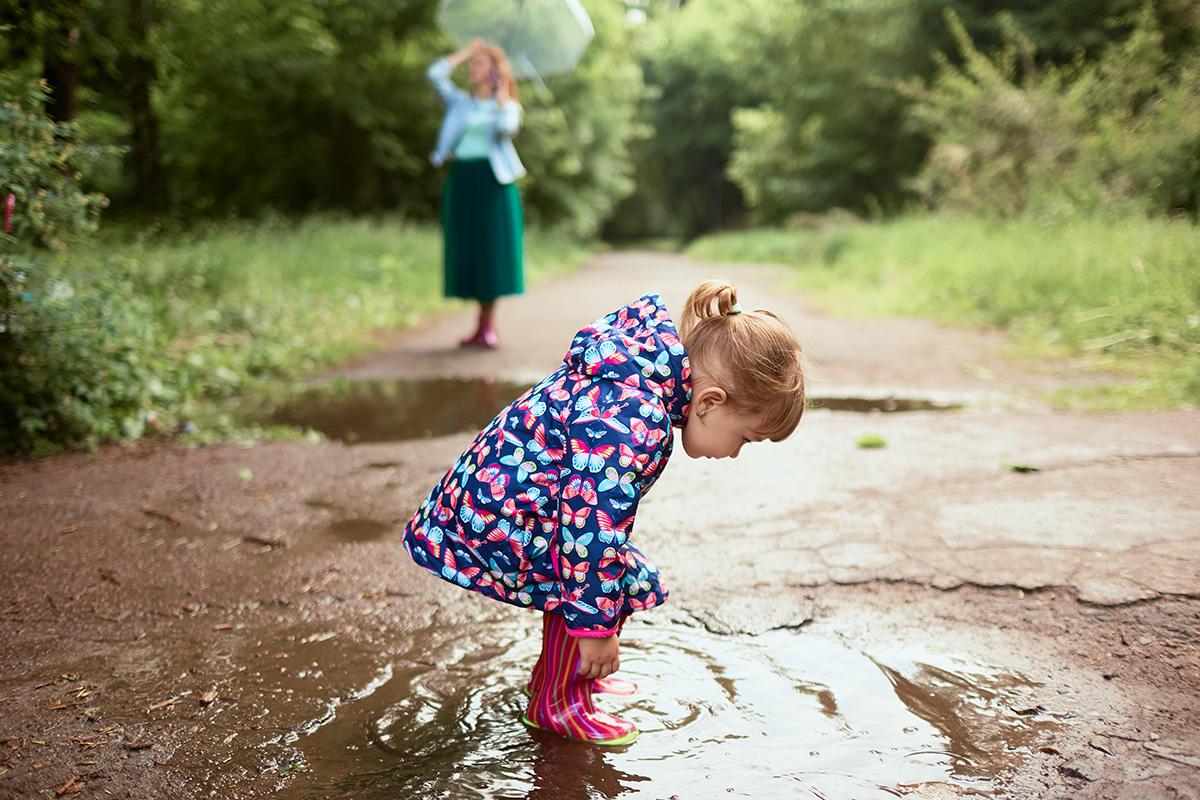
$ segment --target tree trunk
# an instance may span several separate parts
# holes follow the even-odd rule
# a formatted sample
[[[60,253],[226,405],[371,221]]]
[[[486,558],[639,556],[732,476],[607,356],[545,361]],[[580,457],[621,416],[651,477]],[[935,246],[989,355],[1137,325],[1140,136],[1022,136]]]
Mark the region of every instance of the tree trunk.
[[[80,74],[78,59],[79,32],[78,25],[78,13],[82,8],[83,1],[79,0],[72,18],[63,20],[62,27],[50,37],[51,45],[47,47],[43,67],[43,78],[51,91],[46,107],[47,115],[56,122],[72,122],[77,114],[76,97]]]
[[[155,63],[149,56],[147,43],[153,19],[153,0],[130,0],[129,33],[130,50],[124,61],[123,71],[125,78],[127,100],[130,106],[132,127],[131,157],[134,183],[134,203],[147,210],[161,210],[165,205],[165,189],[160,160],[158,137],[158,121],[151,103],[151,91],[156,75]]]

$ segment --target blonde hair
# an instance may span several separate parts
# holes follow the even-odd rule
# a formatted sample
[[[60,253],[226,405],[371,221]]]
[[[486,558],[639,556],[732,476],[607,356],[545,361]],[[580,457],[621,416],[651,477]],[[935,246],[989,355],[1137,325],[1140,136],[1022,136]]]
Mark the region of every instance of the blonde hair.
[[[729,404],[739,412],[762,416],[760,435],[773,441],[785,440],[797,427],[805,408],[805,368],[807,363],[796,335],[782,319],[766,309],[742,311],[737,303],[737,291],[729,282],[713,280],[702,284],[693,291],[686,302],[679,330],[692,368],[703,380],[724,390]]]
[[[519,94],[516,80],[511,75],[511,68],[509,77],[505,79],[499,77],[500,67],[508,63],[508,59],[504,49],[499,46],[492,45],[485,48],[485,51],[490,58],[493,66],[492,68],[497,80],[505,80],[507,85],[509,97],[515,102],[519,102]]]

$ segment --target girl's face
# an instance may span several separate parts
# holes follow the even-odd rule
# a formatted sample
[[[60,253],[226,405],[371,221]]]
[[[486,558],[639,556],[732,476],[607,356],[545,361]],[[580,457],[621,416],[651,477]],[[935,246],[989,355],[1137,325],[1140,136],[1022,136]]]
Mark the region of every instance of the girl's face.
[[[761,417],[736,411],[724,400],[724,391],[707,389],[697,395],[690,407],[686,424],[682,430],[681,443],[687,455],[692,458],[736,458],[744,444],[762,441],[764,437],[758,433]]]
[[[491,56],[483,51],[472,56],[469,61],[469,77],[472,84],[477,85],[483,84],[491,86],[493,82],[494,70],[494,65]]]

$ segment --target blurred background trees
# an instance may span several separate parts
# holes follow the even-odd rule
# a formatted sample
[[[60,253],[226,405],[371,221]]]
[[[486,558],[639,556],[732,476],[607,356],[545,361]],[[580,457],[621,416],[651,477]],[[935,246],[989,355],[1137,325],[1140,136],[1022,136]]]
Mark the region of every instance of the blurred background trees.
[[[436,0],[0,0],[0,407],[0,452],[27,450],[36,440],[60,444],[138,436],[155,415],[179,421],[191,399],[231,397],[249,378],[291,375],[342,358],[374,328],[403,324],[437,301],[437,211],[443,174],[427,161],[443,112],[423,73],[453,46],[436,24]],[[584,0],[597,34],[573,73],[521,86],[526,123],[516,143],[530,174],[520,182],[531,233],[530,266],[572,263],[589,242],[661,239],[686,243],[707,233],[751,226],[808,227],[836,217],[882,221],[931,212],[1036,225],[1075,220],[1083,231],[1107,220],[1194,223],[1200,213],[1200,5],[1193,0]],[[1165,340],[1189,358],[1179,397],[1200,393],[1199,320],[1185,287],[1120,329],[1088,340],[1150,346]],[[823,252],[824,264],[844,246],[835,235]]]
[[[752,222],[773,223],[836,209],[873,217],[964,199],[959,180],[969,177],[974,206],[1011,214],[1028,208],[1030,199],[1084,207],[1131,195],[1150,213],[1196,212],[1196,54],[1200,46],[1200,9],[1187,0],[587,0],[598,35],[575,73],[524,88],[527,117],[519,148],[532,167],[524,188],[531,219],[581,235],[693,237],[707,231]],[[441,177],[426,161],[441,113],[422,76],[431,60],[451,47],[435,23],[435,0],[0,0],[0,55],[6,96],[16,97],[41,79],[47,94],[44,112],[54,123],[69,123],[104,154],[77,165],[85,188],[110,197],[114,214],[218,215],[341,209],[356,213],[396,209],[416,219],[434,218]]]

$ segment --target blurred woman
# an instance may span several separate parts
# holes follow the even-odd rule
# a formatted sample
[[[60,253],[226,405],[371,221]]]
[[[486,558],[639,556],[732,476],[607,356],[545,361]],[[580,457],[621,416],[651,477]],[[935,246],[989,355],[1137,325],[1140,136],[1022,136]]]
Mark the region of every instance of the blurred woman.
[[[451,168],[444,182],[441,215],[444,237],[445,296],[472,299],[480,304],[476,331],[460,345],[491,348],[500,346],[493,315],[498,297],[523,293],[523,209],[514,181],[526,173],[511,140],[520,128],[522,112],[517,89],[505,51],[476,38],[460,51],[434,62],[426,75],[447,107],[431,160],[437,167],[450,160]],[[469,65],[470,93],[459,88],[450,79],[454,69],[466,61]]]

